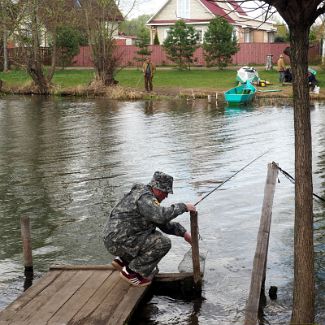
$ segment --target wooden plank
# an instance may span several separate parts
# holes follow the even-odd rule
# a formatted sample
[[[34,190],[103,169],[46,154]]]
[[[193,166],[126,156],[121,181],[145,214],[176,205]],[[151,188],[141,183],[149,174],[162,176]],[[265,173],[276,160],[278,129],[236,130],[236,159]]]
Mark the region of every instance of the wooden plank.
[[[34,297],[17,312],[12,316],[11,320],[15,322],[21,321],[25,321],[27,325],[27,319],[34,316],[43,305],[47,301],[62,287],[66,285],[66,284],[75,273],[76,272],[63,273],[59,271],[61,273],[59,277],[56,277],[54,281],[47,287],[36,296]]]
[[[34,285],[32,286],[21,295],[13,302],[2,311],[0,313],[0,320],[5,321],[10,319],[22,308],[41,292],[44,290],[60,276],[62,272],[60,271],[54,271],[49,273],[48,273],[40,279],[36,281]]]
[[[97,290],[107,278],[111,275],[112,271],[108,270],[106,271],[93,271],[92,275],[88,279],[64,305],[59,310],[49,321],[48,324],[54,325],[57,324],[65,324],[69,322],[73,317],[87,302],[90,298]]]
[[[91,275],[93,271],[87,271],[81,270],[83,271],[77,271],[75,275],[59,290],[48,300],[42,302],[44,303],[41,308],[34,316],[30,318],[26,324],[30,324],[32,325],[48,321],[55,313],[59,308],[65,304],[65,303],[80,287]],[[63,273],[72,273],[75,271],[66,271]]]
[[[199,243],[198,239],[199,235],[198,226],[198,216],[197,212],[190,211],[190,216],[191,227],[192,245],[192,257],[193,267],[194,287],[195,291],[200,292],[201,292],[202,288],[202,281],[200,269],[200,264],[199,247]]]
[[[107,296],[110,294],[111,290],[113,290],[115,286],[120,279],[119,272],[116,271],[111,273],[111,275],[106,279],[102,285],[88,301],[86,305],[84,305],[82,309],[78,311],[78,313],[74,315],[73,319],[71,320],[69,324],[76,324],[80,325],[85,324],[91,324],[87,322],[91,315],[105,298]]]
[[[146,291],[149,287],[148,286],[146,287],[139,288],[135,287],[129,287],[129,289],[127,293],[114,311],[113,315],[111,316],[106,324],[109,325],[122,325],[126,323],[129,319],[144,295]]]
[[[115,268],[111,265],[54,265],[50,267],[50,270],[115,270]]]
[[[181,273],[159,273],[156,275],[155,276],[153,280],[155,282],[169,282],[180,281],[189,278],[193,278],[193,274],[192,272],[186,273],[188,272],[185,272]],[[201,272],[201,276],[203,275]]]
[[[88,325],[107,324],[107,323],[114,311],[118,306],[121,301],[128,291],[131,285],[122,279],[119,278],[117,282],[115,282],[113,287],[109,294],[105,297],[96,309],[86,320],[83,324]],[[128,313],[128,310],[125,310],[125,313]],[[118,323],[114,325],[119,325]]]
[[[267,263],[266,258],[267,258],[267,254],[272,215],[272,208],[275,190],[275,187],[278,174],[278,169],[271,164],[268,164],[268,169],[267,178],[264,190],[264,197],[262,209],[262,212],[257,240],[257,244],[254,258],[249,295],[246,307],[245,320],[245,325],[252,325],[257,323],[258,319],[258,312],[260,299],[261,289],[263,285],[263,281],[265,280],[265,271]]]

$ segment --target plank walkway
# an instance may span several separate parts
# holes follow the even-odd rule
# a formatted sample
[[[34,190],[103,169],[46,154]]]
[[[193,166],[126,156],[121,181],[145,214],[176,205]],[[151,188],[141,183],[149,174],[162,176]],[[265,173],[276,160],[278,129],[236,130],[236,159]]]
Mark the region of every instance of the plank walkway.
[[[120,278],[119,273],[109,266],[80,266],[72,266],[54,267],[6,308],[0,312],[0,325],[38,325],[49,324],[53,325],[74,324],[100,325],[105,324],[118,325],[123,324],[129,319],[137,305],[149,287],[140,288],[131,286],[127,282]]]

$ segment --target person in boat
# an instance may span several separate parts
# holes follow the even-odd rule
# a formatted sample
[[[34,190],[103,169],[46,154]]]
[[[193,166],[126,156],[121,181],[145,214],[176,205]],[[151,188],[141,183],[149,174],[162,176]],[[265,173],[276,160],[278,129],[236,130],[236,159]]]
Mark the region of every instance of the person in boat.
[[[171,247],[171,240],[162,233],[183,237],[190,245],[192,240],[191,235],[182,225],[176,222],[170,221],[185,212],[196,211],[195,206],[191,203],[181,203],[173,204],[168,207],[163,207],[159,204],[173,192],[173,177],[157,170],[153,176],[149,184],[134,184],[131,189],[116,205],[111,212],[104,228],[104,244],[106,248],[112,255],[116,256],[112,262],[113,267],[120,271],[120,276],[129,283],[135,286],[145,286],[150,284],[154,275],[157,273],[157,266],[160,260],[167,254]],[[158,227],[162,232],[158,231]]]
[[[286,66],[285,65],[284,58],[283,54],[281,54],[277,62],[277,69],[279,73],[279,79],[280,83],[283,83],[284,82]]]
[[[142,69],[144,76],[144,78],[145,88],[147,92],[151,92],[153,89],[153,83],[152,83],[155,70],[155,66],[154,65],[151,61],[151,59],[149,56],[143,64]]]

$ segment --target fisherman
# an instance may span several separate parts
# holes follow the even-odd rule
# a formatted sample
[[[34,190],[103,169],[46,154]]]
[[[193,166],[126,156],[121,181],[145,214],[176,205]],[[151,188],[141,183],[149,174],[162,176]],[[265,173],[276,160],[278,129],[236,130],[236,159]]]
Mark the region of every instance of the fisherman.
[[[157,266],[160,260],[167,254],[171,247],[171,242],[169,238],[156,229],[157,228],[167,234],[183,237],[190,245],[192,240],[191,235],[182,225],[176,222],[170,221],[185,212],[196,211],[195,206],[191,203],[181,203],[173,204],[169,207],[163,207],[159,204],[173,192],[173,177],[162,172],[156,170],[150,183],[146,185],[144,184],[135,184],[124,196],[111,211],[104,229],[104,243],[107,249],[112,255],[116,256],[112,262],[113,267],[120,271],[120,276],[129,283],[135,286],[146,286],[150,284],[154,275],[157,273]]]
[[[155,70],[155,66],[154,65],[151,61],[151,59],[149,56],[143,64],[142,69],[144,76],[144,78],[145,88],[147,92],[151,92],[153,90],[153,86],[152,82]]]
[[[277,62],[277,67],[279,74],[279,79],[280,83],[283,83],[284,82],[286,66],[285,65],[284,58],[283,54],[281,54]]]

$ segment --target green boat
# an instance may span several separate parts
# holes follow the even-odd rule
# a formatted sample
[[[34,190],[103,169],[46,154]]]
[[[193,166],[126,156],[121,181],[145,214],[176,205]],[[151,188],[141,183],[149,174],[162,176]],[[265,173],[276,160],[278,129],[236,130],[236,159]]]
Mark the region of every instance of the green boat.
[[[256,88],[248,81],[246,83],[230,89],[224,93],[225,99],[227,101],[229,105],[234,104],[246,104],[252,102],[255,97],[256,92]]]

